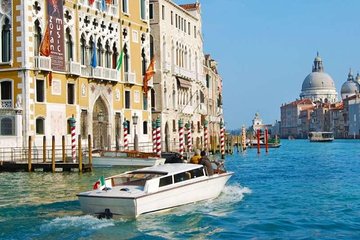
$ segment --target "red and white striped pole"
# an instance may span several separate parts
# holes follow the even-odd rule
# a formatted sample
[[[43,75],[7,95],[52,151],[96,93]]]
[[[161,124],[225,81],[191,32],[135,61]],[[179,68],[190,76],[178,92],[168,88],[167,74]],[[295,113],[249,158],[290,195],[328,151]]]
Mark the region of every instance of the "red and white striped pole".
[[[183,135],[184,131],[183,126],[183,122],[180,118],[178,122],[179,128],[179,150],[181,157],[181,159],[183,159],[184,149],[184,142]]]
[[[124,149],[125,151],[128,150],[128,124],[126,120],[125,120],[123,124],[124,128]]]
[[[221,119],[220,124],[220,138],[221,154],[221,158],[224,159],[225,159],[225,143],[224,138],[225,128],[223,123]]]
[[[158,117],[156,121],[156,128],[157,126],[156,133],[156,152],[159,157],[161,157],[161,124],[160,117]]]
[[[153,152],[156,153],[157,151],[157,146],[156,137],[157,133],[156,128],[156,120],[152,121],[152,134],[153,148]]]
[[[208,149],[208,122],[206,119],[204,122],[204,149],[207,153]]]
[[[191,125],[192,124],[188,123],[186,125],[187,132],[187,136],[188,144],[187,143],[188,147],[188,152],[191,152],[192,150],[192,142],[191,129]]]
[[[70,119],[71,135],[72,151],[72,160],[74,164],[76,161],[76,134],[75,127],[76,121],[74,117],[74,115],[72,115],[72,117]]]

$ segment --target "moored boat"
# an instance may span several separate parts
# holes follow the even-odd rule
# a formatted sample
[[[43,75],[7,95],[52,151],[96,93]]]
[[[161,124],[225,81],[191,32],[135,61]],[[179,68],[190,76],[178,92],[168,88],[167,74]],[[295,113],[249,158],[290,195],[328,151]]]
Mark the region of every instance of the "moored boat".
[[[310,142],[332,142],[334,140],[334,136],[333,132],[309,132],[309,135],[308,135]]]
[[[82,211],[87,214],[91,214],[109,217],[115,215],[130,218],[135,218],[142,214],[168,209],[187,204],[218,197],[227,182],[233,173],[218,168],[213,175],[209,176],[205,167],[197,164],[177,163],[170,164],[158,165],[127,172],[104,179],[102,187],[89,191],[80,193],[77,195],[79,199]]]

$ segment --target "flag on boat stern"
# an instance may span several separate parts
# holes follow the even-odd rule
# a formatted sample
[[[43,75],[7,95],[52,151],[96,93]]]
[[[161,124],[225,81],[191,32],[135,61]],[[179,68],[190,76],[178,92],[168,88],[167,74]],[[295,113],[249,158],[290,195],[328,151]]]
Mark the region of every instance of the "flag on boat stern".
[[[101,176],[99,180],[95,182],[94,186],[93,187],[94,190],[98,189],[101,190],[105,188],[105,181],[104,176]]]

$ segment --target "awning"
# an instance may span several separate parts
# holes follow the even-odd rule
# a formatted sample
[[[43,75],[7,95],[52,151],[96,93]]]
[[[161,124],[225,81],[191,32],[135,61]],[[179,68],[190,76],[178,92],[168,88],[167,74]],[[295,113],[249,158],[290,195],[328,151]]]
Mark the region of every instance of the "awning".
[[[179,77],[177,77],[178,83],[181,88],[190,88],[191,86],[191,82],[185,79],[183,79]]]

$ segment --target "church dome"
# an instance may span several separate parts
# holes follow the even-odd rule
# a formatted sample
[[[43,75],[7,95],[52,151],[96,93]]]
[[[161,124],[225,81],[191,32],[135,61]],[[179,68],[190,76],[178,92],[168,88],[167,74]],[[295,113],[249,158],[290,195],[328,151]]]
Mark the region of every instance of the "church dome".
[[[351,70],[350,70],[347,81],[344,83],[343,84],[341,88],[341,95],[342,99],[344,99],[351,96],[355,95],[359,90],[359,84],[356,82],[355,81],[351,72]]]
[[[308,98],[313,101],[330,102],[332,103],[337,101],[337,94],[335,86],[334,81],[330,75],[324,72],[323,64],[321,58],[318,53],[314,60],[314,64],[312,68],[312,72],[306,76],[303,82],[300,97],[301,99]]]

